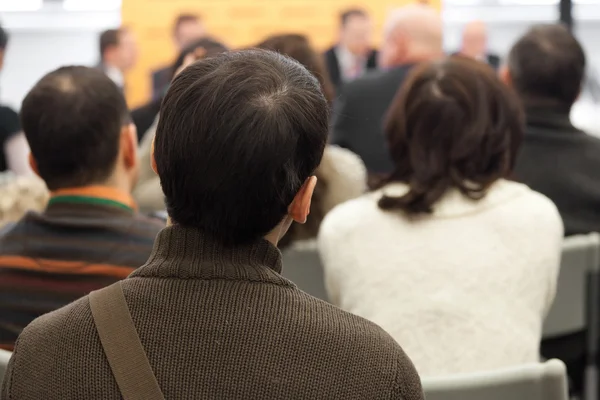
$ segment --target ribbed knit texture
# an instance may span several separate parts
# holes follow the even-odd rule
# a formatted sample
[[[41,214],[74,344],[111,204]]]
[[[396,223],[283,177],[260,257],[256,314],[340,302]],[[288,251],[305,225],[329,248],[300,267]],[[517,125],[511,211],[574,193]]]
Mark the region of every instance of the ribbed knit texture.
[[[419,378],[411,362],[393,339],[376,325],[303,293],[281,275],[281,255],[274,246],[263,240],[247,246],[228,249],[195,230],[174,226],[160,232],[150,260],[123,282],[124,293],[140,338],[164,395],[168,399],[423,399]],[[45,399],[89,399],[115,400],[121,397],[95,330],[87,296],[69,306],[35,320],[20,337],[3,386],[2,399],[34,400]]]

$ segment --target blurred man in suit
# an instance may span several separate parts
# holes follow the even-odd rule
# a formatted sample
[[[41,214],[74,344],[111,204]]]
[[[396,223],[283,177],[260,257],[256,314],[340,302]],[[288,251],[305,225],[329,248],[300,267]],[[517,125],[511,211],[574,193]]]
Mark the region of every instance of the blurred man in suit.
[[[389,106],[411,67],[420,62],[432,60],[443,56],[442,41],[442,20],[438,12],[430,6],[419,4],[414,4],[392,11],[386,23],[379,58],[381,70],[367,75],[343,86],[336,101],[333,125],[332,142],[353,151],[363,159],[370,174],[386,174],[392,171],[393,166],[388,153],[386,140],[383,133],[382,122]]]
[[[199,16],[192,14],[182,14],[177,17],[173,26],[173,39],[177,49],[177,53],[181,52],[193,42],[206,36],[206,29],[202,20]],[[170,65],[157,70],[152,73],[152,98],[157,99],[161,98],[165,92],[169,84],[174,72]]]
[[[463,31],[461,50],[455,55],[461,55],[479,60],[480,61],[488,63],[491,67],[497,70],[500,66],[501,59],[498,55],[488,52],[487,46],[488,42],[487,28],[484,22],[480,21],[472,21],[466,25]]]
[[[337,88],[343,83],[357,78],[364,74],[367,70],[376,68],[377,64],[377,53],[372,47],[372,22],[366,11],[359,9],[351,9],[342,13],[340,17],[340,25],[339,40],[338,44],[326,51],[324,55],[329,75],[333,84]]]
[[[125,84],[125,74],[135,66],[138,56],[138,49],[135,37],[131,31],[126,28],[114,29],[104,31],[100,36],[100,63],[98,67],[117,85],[123,93]]]

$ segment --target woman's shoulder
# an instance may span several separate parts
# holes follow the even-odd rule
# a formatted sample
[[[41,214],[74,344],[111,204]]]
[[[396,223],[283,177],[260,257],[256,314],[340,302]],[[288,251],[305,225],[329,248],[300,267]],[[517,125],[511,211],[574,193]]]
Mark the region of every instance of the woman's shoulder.
[[[549,198],[521,183],[510,181],[500,181],[499,188],[496,192],[502,191],[506,194],[510,194],[502,204],[501,208],[510,214],[510,218],[524,223],[530,221],[537,226],[544,225],[546,229],[555,228],[556,232],[560,230],[562,235],[563,224],[562,219],[556,206]],[[489,195],[496,196],[492,191]],[[497,198],[502,199],[501,195]]]

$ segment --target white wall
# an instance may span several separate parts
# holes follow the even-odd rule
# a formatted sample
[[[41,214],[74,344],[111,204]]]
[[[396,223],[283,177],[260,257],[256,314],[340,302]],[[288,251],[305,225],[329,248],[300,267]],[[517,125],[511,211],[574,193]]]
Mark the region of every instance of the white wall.
[[[19,110],[22,99],[35,82],[49,71],[63,65],[95,65],[98,61],[98,36],[101,31],[118,26],[120,22],[120,15],[119,11],[105,12],[65,12],[59,4],[48,3],[38,12],[13,12],[0,14],[2,25],[11,35],[4,68],[0,76],[0,101]]]

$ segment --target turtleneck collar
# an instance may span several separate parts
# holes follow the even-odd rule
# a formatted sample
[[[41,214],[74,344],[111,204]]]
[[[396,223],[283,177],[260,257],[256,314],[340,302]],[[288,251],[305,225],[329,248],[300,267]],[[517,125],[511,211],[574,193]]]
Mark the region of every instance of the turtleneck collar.
[[[208,235],[196,229],[173,225],[162,230],[156,238],[152,254],[146,264],[132,273],[130,277],[149,277],[191,279],[214,279],[241,280],[259,282],[266,282],[288,286],[295,286],[291,282],[281,276],[282,264],[282,257],[280,251],[268,241],[260,239],[250,244],[232,247],[226,246]]]

